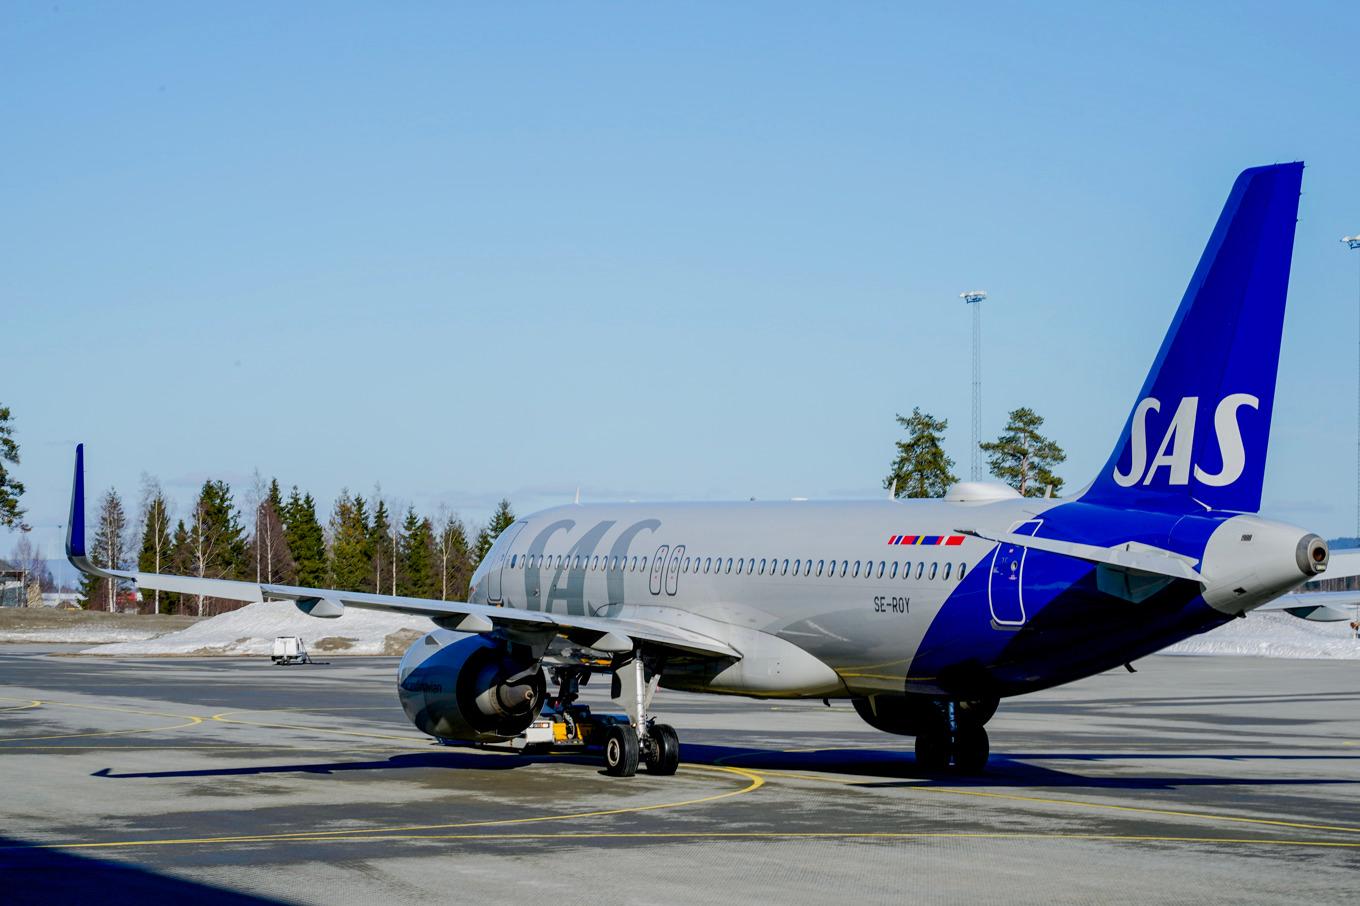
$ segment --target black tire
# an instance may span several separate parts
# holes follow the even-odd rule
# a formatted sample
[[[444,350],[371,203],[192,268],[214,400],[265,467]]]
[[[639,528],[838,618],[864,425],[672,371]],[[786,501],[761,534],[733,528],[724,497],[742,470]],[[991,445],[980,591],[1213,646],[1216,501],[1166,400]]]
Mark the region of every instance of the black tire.
[[[968,775],[982,774],[989,759],[989,741],[987,731],[981,727],[961,726],[955,736],[954,755],[954,767],[958,773]]]
[[[916,762],[919,770],[929,773],[936,773],[946,771],[949,765],[950,741],[947,733],[930,732],[917,735],[915,746]]]
[[[604,757],[606,772],[609,776],[628,777],[636,774],[639,758],[639,747],[637,735],[630,725],[616,724],[609,727],[606,733],[604,743]]]
[[[679,742],[677,733],[671,726],[664,724],[654,724],[649,731],[651,743],[645,763],[648,773],[664,776],[674,775],[679,763]]]

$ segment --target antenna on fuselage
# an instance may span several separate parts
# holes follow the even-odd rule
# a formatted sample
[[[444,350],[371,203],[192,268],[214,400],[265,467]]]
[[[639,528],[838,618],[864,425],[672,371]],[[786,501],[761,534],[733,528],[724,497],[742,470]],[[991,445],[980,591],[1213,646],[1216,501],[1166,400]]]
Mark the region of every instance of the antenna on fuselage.
[[[574,504],[580,504],[581,500],[580,489],[579,485],[576,490],[575,495]]]

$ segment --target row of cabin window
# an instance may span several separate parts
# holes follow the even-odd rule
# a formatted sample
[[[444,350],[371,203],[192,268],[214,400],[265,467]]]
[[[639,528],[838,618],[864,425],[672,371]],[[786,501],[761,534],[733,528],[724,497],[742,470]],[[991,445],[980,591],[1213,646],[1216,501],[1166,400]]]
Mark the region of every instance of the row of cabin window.
[[[934,580],[939,576],[944,581],[960,581],[966,576],[967,566],[966,562],[953,563],[945,561],[941,577],[940,562],[910,562],[817,560],[815,565],[815,576],[863,577],[867,578],[910,579],[915,565],[915,578]],[[686,557],[679,568],[681,573],[813,576],[814,572],[813,560],[766,558],[738,558]],[[647,556],[627,558],[594,556],[585,558],[544,555],[511,555],[510,568],[564,568],[615,571],[647,571]]]

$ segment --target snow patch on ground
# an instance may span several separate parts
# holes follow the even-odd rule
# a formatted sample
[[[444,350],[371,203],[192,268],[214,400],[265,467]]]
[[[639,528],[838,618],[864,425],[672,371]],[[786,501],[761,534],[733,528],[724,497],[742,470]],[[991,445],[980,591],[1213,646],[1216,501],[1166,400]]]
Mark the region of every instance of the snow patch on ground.
[[[259,602],[197,623],[185,629],[149,639],[122,641],[90,649],[81,653],[101,655],[229,655],[269,655],[276,636],[299,636],[313,654],[378,655],[401,654],[413,639],[435,627],[424,617],[347,608],[343,616],[333,619],[314,618],[301,613],[292,602]]]
[[[95,625],[85,626],[56,627],[22,630],[6,630],[0,633],[0,643],[36,643],[91,644],[134,641],[151,639],[162,631],[154,628],[140,629],[130,629]]]
[[[1347,622],[1319,623],[1298,619],[1284,612],[1251,613],[1244,619],[1237,619],[1207,633],[1193,637],[1163,650],[1161,654],[1186,656],[1215,655],[1287,658],[1360,659],[1360,641],[1354,638]]]

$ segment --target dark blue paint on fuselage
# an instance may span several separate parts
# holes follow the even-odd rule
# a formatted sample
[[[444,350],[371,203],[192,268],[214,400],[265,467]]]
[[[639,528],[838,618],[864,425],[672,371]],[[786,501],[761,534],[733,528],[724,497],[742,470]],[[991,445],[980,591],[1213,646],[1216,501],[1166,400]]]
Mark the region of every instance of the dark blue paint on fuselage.
[[[927,631],[909,670],[906,691],[957,696],[1017,695],[1085,677],[1141,657],[1187,637],[1222,624],[1231,617],[1204,604],[1197,584],[1178,580],[1138,604],[1098,590],[1095,567],[1083,561],[1030,549],[1025,554],[1022,589],[1026,621],[1018,628],[996,625],[988,601],[991,569],[974,570],[949,596]],[[1033,535],[1103,546],[1135,541],[1201,559],[1212,531],[1235,513],[1180,514],[1126,510],[1083,503],[1079,499],[1047,510]]]

